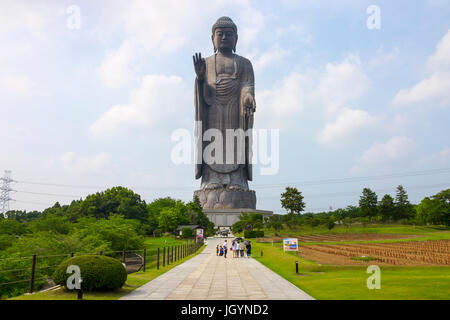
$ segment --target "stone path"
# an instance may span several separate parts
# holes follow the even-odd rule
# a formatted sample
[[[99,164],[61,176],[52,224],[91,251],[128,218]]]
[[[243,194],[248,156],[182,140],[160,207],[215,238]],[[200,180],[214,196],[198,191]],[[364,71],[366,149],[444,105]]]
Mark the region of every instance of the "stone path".
[[[309,300],[313,298],[257,261],[252,258],[234,258],[230,255],[226,258],[216,256],[216,245],[223,242],[223,239],[217,239],[211,238],[203,252],[142,286],[120,299],[123,300],[203,300],[207,299],[214,300],[261,300],[268,299],[273,300],[277,299],[288,300]]]

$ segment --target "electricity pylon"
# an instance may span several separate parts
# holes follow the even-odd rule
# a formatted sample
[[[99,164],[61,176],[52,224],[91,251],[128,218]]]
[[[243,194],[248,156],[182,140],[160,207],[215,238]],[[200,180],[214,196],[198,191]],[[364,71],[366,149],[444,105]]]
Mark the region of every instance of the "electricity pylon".
[[[11,171],[9,170],[5,170],[5,172],[4,176],[0,179],[1,183],[0,188],[1,193],[0,194],[0,203],[1,213],[4,215],[8,210],[9,212],[9,201],[13,200],[9,195],[11,191],[15,191],[10,187],[11,182],[15,182],[11,177]]]

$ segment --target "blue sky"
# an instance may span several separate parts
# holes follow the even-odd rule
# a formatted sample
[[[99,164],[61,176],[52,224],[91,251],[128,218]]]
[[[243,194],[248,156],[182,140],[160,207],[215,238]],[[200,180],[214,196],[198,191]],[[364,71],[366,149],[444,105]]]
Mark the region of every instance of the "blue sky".
[[[11,170],[15,180],[12,209],[41,210],[57,201],[68,203],[75,198],[116,185],[131,187],[148,201],[161,196],[170,196],[188,201],[199,184],[194,178],[194,165],[175,165],[171,160],[171,133],[181,127],[192,131],[194,114],[192,53],[201,51],[204,56],[212,55],[211,26],[222,15],[230,16],[238,26],[237,53],[250,59],[255,69],[256,101],[255,128],[280,130],[280,166],[277,175],[263,176],[257,164],[254,179],[250,186],[257,191],[258,208],[282,213],[279,197],[285,185],[295,185],[304,193],[307,209],[312,211],[356,205],[363,187],[371,187],[381,197],[386,193],[394,195],[396,186],[403,183],[414,203],[449,186],[450,169],[431,174],[338,183],[300,183],[306,181],[385,175],[450,168],[449,121],[450,117],[450,4],[446,1],[279,1],[221,1],[1,1],[0,6],[0,39],[3,49],[0,53],[0,135],[2,139],[0,170]],[[365,11],[371,4],[380,8],[380,29],[368,29],[366,22],[371,14]],[[70,9],[75,4],[81,20]],[[70,185],[62,187],[27,182]],[[79,28],[73,28],[75,22],[80,21]]]

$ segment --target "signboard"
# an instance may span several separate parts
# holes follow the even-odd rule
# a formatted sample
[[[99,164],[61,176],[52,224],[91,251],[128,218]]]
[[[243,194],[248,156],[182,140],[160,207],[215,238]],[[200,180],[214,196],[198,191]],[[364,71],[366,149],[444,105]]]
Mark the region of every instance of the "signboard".
[[[197,229],[196,228],[196,232],[197,238],[203,238],[203,229],[199,229],[201,228]]]
[[[286,251],[298,251],[298,239],[296,238],[285,238],[287,239],[283,239],[283,250]]]

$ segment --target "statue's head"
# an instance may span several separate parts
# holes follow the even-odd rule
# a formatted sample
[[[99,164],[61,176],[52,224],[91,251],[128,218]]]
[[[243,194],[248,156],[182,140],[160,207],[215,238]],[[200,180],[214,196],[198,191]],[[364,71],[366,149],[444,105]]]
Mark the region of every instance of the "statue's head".
[[[238,37],[237,32],[237,27],[232,20],[228,17],[220,17],[212,27],[212,39],[214,47],[214,52],[218,51],[236,51],[236,45]]]

